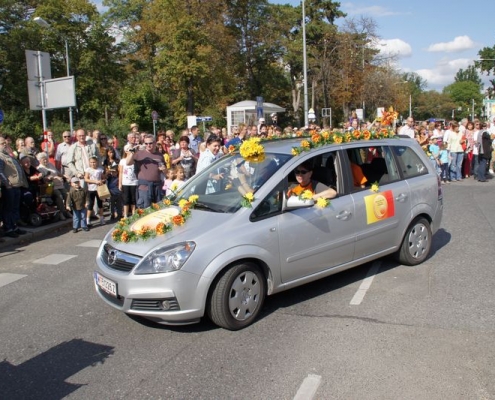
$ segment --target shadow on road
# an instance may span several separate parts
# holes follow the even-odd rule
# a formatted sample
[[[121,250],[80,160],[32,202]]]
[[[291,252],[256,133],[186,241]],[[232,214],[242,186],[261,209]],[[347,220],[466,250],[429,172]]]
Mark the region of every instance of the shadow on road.
[[[64,382],[68,378],[87,367],[103,363],[113,352],[113,347],[89,342],[79,339],[75,339],[62,343],[27,361],[17,366],[5,361],[0,362],[0,389],[1,397],[5,399],[62,399],[84,385]]]

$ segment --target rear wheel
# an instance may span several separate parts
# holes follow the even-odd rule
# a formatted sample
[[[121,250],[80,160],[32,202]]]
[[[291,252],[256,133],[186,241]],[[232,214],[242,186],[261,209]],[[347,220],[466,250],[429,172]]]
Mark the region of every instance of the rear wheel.
[[[400,248],[397,254],[399,262],[405,265],[413,266],[422,263],[427,257],[430,251],[432,238],[431,228],[429,223],[424,217],[419,217],[413,221],[407,230]]]
[[[261,309],[266,295],[266,281],[264,275],[254,263],[238,263],[223,273],[213,289],[208,306],[208,315],[213,322],[219,326],[231,330],[239,330],[249,325],[255,320]]]

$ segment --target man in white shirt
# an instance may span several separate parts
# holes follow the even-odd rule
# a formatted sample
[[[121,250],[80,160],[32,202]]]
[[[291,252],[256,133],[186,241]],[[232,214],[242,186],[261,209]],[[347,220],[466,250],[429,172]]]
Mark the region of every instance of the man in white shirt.
[[[414,120],[412,117],[408,117],[406,121],[406,125],[403,126],[399,131],[399,135],[403,135],[408,136],[413,139],[414,139],[415,135],[414,124]]]
[[[65,176],[70,176],[70,172],[68,166],[67,159],[66,161],[66,156],[71,145],[71,136],[69,131],[64,131],[62,134],[63,142],[58,144],[55,156],[55,165],[58,170]]]

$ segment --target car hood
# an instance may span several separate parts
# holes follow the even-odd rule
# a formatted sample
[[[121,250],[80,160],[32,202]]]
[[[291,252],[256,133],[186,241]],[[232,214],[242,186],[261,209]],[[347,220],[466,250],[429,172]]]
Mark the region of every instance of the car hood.
[[[112,238],[112,232],[117,226],[113,227],[108,233],[105,238],[105,242],[109,243],[112,247],[127,253],[139,256],[143,256],[156,247],[160,247],[167,243],[172,244],[191,240],[196,242],[200,241],[203,236],[207,236],[211,238],[211,231],[221,229],[226,224],[231,224],[241,213],[248,211],[242,209],[234,214],[226,213],[217,213],[200,210],[191,210],[191,215],[182,226],[174,226],[172,230],[163,235],[157,236],[155,238],[144,240],[141,239],[135,242],[115,242]]]

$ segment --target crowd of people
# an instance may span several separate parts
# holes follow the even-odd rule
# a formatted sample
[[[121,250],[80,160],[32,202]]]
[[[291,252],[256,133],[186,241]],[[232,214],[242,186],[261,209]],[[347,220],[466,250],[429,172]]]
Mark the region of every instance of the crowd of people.
[[[263,118],[256,124],[235,126],[230,133],[213,125],[202,137],[197,126],[184,130],[177,136],[173,130],[159,131],[156,136],[140,131],[137,124],[131,124],[125,143],[120,143],[117,137],[107,135],[99,130],[87,131],[81,128],[72,133],[67,131],[62,133],[60,143],[56,139],[54,133],[49,131],[43,141],[37,145],[33,137],[19,138],[13,143],[7,135],[0,135],[1,223],[6,236],[16,237],[27,232],[21,228],[28,223],[25,216],[35,211],[41,195],[50,196],[59,213],[59,219],[73,218],[73,232],[90,229],[93,220],[105,225],[104,208],[108,203],[111,222],[132,215],[140,208],[145,208],[176,191],[190,178],[227,153],[229,146],[237,146],[250,137],[263,137],[295,136],[296,130],[289,126],[282,130],[276,123],[276,118],[272,118],[272,124],[266,124]],[[490,124],[477,120],[451,121],[444,126],[441,122],[431,122],[415,123],[413,117],[408,117],[404,126],[396,126],[396,133],[416,140],[425,149],[443,182],[459,182],[471,176],[484,183],[488,174],[493,174],[495,159],[495,117]],[[343,126],[344,130],[351,131],[378,128],[381,122],[365,123],[352,116]],[[314,123],[309,129],[319,129]]]

